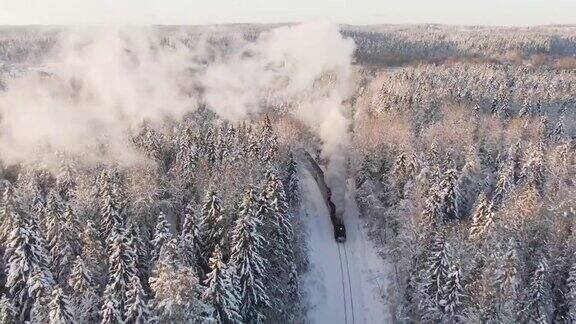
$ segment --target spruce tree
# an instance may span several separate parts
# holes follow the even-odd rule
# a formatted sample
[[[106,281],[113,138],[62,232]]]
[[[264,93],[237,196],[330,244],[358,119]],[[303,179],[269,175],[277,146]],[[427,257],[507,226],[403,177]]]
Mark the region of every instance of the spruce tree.
[[[8,238],[14,226],[16,220],[15,218],[17,213],[15,199],[12,186],[10,183],[6,182],[2,195],[0,202],[0,242],[4,243]]]
[[[472,223],[470,227],[469,233],[470,239],[475,240],[482,239],[480,238],[484,237],[493,225],[494,221],[494,214],[492,208],[492,204],[484,192],[479,197],[476,206],[472,215]]]
[[[284,181],[284,186],[286,194],[287,199],[289,203],[292,207],[298,206],[300,189],[299,188],[299,182],[297,172],[297,163],[292,153],[290,153],[286,170],[286,175]]]
[[[445,173],[444,178],[440,184],[440,190],[442,198],[442,211],[445,219],[450,220],[458,219],[460,217],[459,208],[459,202],[461,201],[461,197],[460,188],[458,188],[457,183],[458,177],[456,169],[448,169]]]
[[[50,313],[49,320],[49,324],[71,324],[76,322],[73,318],[72,312],[70,308],[70,302],[68,298],[60,287],[56,287],[52,293],[52,298],[49,304]]]
[[[458,313],[459,309],[462,305],[463,290],[464,290],[461,284],[461,272],[460,267],[456,264],[451,267],[442,290],[443,299],[439,303],[442,308],[444,313],[450,317],[450,321],[454,321]]]
[[[128,243],[128,239],[126,231],[119,226],[115,226],[110,234],[109,262],[108,260],[109,270],[108,282],[104,291],[103,298],[103,304],[101,310],[101,318],[103,323],[112,323],[124,321],[124,310],[126,303],[126,295],[132,276],[137,275],[137,270],[135,267],[135,260],[136,256]]]
[[[425,267],[421,276],[419,294],[422,301],[420,306],[422,313],[422,319],[427,321],[437,319],[441,317],[442,309],[442,305],[441,301],[445,298],[443,289],[447,281],[451,265],[448,245],[445,240],[445,235],[441,232],[434,233],[434,235],[428,251],[428,256],[426,260]]]
[[[568,275],[567,282],[567,286],[568,290],[566,294],[566,301],[568,305],[568,315],[570,322],[576,322],[576,262],[574,262],[570,268]]]
[[[112,230],[117,226],[120,226],[124,224],[124,210],[125,206],[124,197],[120,187],[120,181],[118,171],[111,171],[107,172],[103,171],[101,176],[100,193],[101,202],[100,207],[101,222],[100,226],[101,236],[108,245],[108,239]]]
[[[200,220],[196,212],[195,206],[191,202],[186,205],[184,215],[184,221],[180,239],[182,254],[185,261],[188,266],[197,267],[201,264],[200,256],[203,249],[201,238],[200,225],[199,227]]]
[[[147,295],[142,286],[140,278],[135,275],[130,278],[130,286],[126,293],[125,316],[124,323],[131,324],[143,324],[148,323],[150,315],[150,311],[147,299]]]
[[[100,235],[94,223],[89,219],[80,235],[80,240],[82,244],[82,249],[81,256],[86,267],[94,276],[96,286],[100,286],[104,284],[103,272],[104,265],[102,261],[106,258],[102,244],[100,239]]]
[[[524,310],[523,310],[525,318],[530,322],[537,323],[546,323],[550,322],[552,311],[552,307],[550,286],[548,280],[548,267],[545,261],[541,260],[537,265],[533,273],[529,283]]]
[[[201,213],[201,221],[200,228],[201,240],[203,244],[204,252],[202,258],[206,262],[209,258],[216,244],[220,244],[222,240],[224,227],[225,218],[223,209],[220,200],[215,191],[208,191],[205,198]]]
[[[71,290],[71,304],[75,314],[76,319],[81,322],[92,322],[96,320],[98,316],[99,299],[98,292],[98,288],[95,283],[93,275],[89,269],[81,256],[77,256],[68,280],[68,284]]]
[[[17,316],[16,310],[11,301],[3,294],[1,298],[0,299],[0,324],[11,324],[17,322],[17,319],[16,314]]]
[[[409,160],[405,153],[401,153],[396,159],[392,168],[392,173],[394,180],[396,190],[400,198],[404,198],[404,188],[406,184],[409,180],[412,175],[408,160]]]
[[[23,321],[29,320],[32,308],[49,288],[54,285],[54,280],[49,270],[48,266],[50,262],[49,257],[46,251],[44,241],[40,235],[37,227],[29,216],[22,215],[20,211],[12,210],[10,215],[14,222],[14,228],[8,238],[4,259],[6,260],[6,272],[7,274],[6,285],[11,301],[15,308],[18,320]]]
[[[156,263],[160,256],[160,253],[165,243],[171,240],[173,236],[171,232],[170,225],[167,220],[163,212],[160,212],[158,216],[156,225],[154,233],[154,237],[151,244],[154,249],[151,256],[151,263],[154,264]]]
[[[265,249],[264,240],[260,232],[262,224],[258,214],[261,207],[261,203],[255,195],[253,187],[249,187],[245,193],[232,234],[232,246],[231,263],[236,268],[240,287],[240,296],[241,304],[240,311],[244,321],[254,323],[261,323],[265,321],[264,311],[269,305],[269,299],[263,283],[266,276],[267,265],[264,257]]]
[[[154,297],[152,302],[155,319],[162,323],[177,323],[188,322],[197,323],[211,320],[212,308],[201,301],[202,286],[201,288],[196,272],[190,267],[186,266],[177,258],[178,251],[176,239],[173,239],[165,244],[159,260],[150,281],[150,286]]]
[[[78,246],[76,241],[74,229],[70,228],[72,220],[68,221],[65,217],[72,218],[73,216],[70,206],[65,206],[58,193],[52,192],[49,196],[46,209],[46,235],[49,253],[52,261],[52,267],[55,277],[60,281],[65,281],[75,254],[77,252]]]
[[[234,269],[227,266],[223,261],[223,257],[219,245],[216,245],[215,249],[209,261],[209,271],[204,282],[207,288],[202,294],[203,300],[214,307],[214,311],[212,317],[219,323],[236,323],[241,321],[241,317],[239,314],[239,300],[237,290],[234,281]]]

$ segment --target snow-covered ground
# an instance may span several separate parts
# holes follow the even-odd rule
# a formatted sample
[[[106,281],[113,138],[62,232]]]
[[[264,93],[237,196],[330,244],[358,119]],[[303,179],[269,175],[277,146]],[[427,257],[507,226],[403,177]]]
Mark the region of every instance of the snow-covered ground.
[[[347,241],[343,244],[336,243],[330,218],[320,190],[316,182],[306,168],[302,168],[301,172],[302,200],[302,216],[307,229],[310,266],[310,271],[303,277],[303,284],[306,290],[310,309],[308,318],[311,323],[390,323],[390,318],[388,308],[383,298],[387,285],[387,272],[388,266],[384,260],[378,256],[372,244],[366,238],[355,202],[350,190],[347,190],[346,207],[344,218],[347,234]]]

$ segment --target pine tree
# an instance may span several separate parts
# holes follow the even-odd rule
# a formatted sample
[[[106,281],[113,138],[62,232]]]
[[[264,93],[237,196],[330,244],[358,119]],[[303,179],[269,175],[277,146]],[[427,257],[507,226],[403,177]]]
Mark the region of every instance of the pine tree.
[[[74,176],[77,172],[76,172],[74,164],[69,161],[62,161],[59,171],[56,178],[56,190],[59,196],[66,202],[70,202],[74,197],[74,191],[77,184],[76,180]]]
[[[235,323],[240,322],[241,318],[239,314],[239,301],[237,291],[233,281],[233,270],[225,265],[222,259],[222,254],[220,250],[220,246],[216,245],[215,249],[209,261],[210,272],[208,273],[204,282],[207,288],[202,295],[203,300],[214,307],[214,311],[212,317],[219,323]]]
[[[263,255],[265,251],[264,241],[260,231],[262,225],[258,215],[261,206],[254,193],[254,189],[250,186],[245,193],[232,234],[232,249],[231,262],[237,270],[237,274],[239,279],[241,304],[240,311],[244,321],[254,323],[262,323],[265,319],[262,311],[269,306],[269,300],[263,282],[265,280],[266,264]]]
[[[163,212],[160,212],[158,216],[153,239],[151,243],[154,248],[152,252],[151,259],[152,264],[156,263],[160,256],[160,253],[165,243],[171,240],[173,236],[171,232],[170,225],[167,220]]]
[[[361,164],[360,169],[356,178],[356,188],[358,189],[362,187],[368,180],[372,178],[373,169],[373,165],[371,160],[369,157],[365,157]]]
[[[53,290],[52,294],[52,298],[49,304],[50,313],[49,324],[70,324],[75,323],[72,314],[70,307],[70,301],[61,288],[58,287]]]
[[[41,271],[35,270],[33,275],[27,283],[29,290],[29,295],[33,300],[33,304],[30,313],[30,321],[36,323],[41,323],[48,322],[50,314],[49,303],[51,299],[50,295],[54,282],[49,282],[45,274]]]
[[[472,216],[472,223],[469,232],[470,239],[477,240],[485,236],[490,229],[493,225],[494,221],[494,215],[491,201],[487,197],[485,193],[482,193],[478,199],[477,203]]]
[[[507,193],[511,191],[514,185],[513,172],[513,167],[510,163],[506,163],[501,166],[498,176],[496,187],[494,193],[494,201],[496,205],[500,205],[504,198]]]
[[[147,295],[143,288],[139,276],[133,275],[130,281],[130,287],[127,291],[126,295],[125,314],[125,319],[124,323],[131,324],[141,324],[148,323],[150,315],[150,311],[149,306],[147,300]]]
[[[85,263],[81,256],[77,256],[74,262],[73,266],[68,283],[70,287],[75,294],[82,294],[87,292],[92,289],[93,289],[94,285],[92,275],[87,268]]]
[[[263,202],[268,214],[269,218],[264,220],[270,231],[270,244],[272,244],[273,253],[278,253],[277,258],[285,265],[292,257],[292,248],[293,230],[285,194],[282,183],[274,173],[269,173],[267,177],[267,182],[263,194]]]

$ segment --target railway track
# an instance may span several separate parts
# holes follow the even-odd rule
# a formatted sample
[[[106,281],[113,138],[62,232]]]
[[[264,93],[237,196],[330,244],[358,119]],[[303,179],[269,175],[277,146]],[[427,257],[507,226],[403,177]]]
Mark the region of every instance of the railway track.
[[[354,300],[353,299],[352,287],[348,259],[348,255],[345,243],[337,243],[338,253],[340,264],[343,297],[345,317],[345,323],[348,324],[348,323],[355,324]],[[348,320],[350,315],[351,321]],[[351,309],[349,314],[348,309]],[[346,288],[346,282],[348,287]],[[344,251],[342,255],[342,250]],[[348,295],[348,298],[345,297]]]
[[[349,324],[355,324],[355,315],[353,295],[347,248],[345,241],[338,241],[339,236],[336,237],[336,243],[338,254],[341,277],[342,295],[344,310],[344,323]],[[331,220],[334,226],[334,231],[338,227],[333,223],[339,220],[341,228],[344,228],[342,219],[335,216],[334,205],[331,199],[330,190],[325,181],[323,172],[321,168],[311,156],[305,150],[300,150],[298,153],[299,158],[307,165],[308,170],[315,180],[324,199],[324,202],[327,208],[330,212]],[[344,233],[344,240],[345,240],[345,231]]]

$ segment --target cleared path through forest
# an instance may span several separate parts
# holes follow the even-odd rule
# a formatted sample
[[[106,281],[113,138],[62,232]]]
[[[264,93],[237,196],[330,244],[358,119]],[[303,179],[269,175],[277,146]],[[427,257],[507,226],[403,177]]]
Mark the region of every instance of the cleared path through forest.
[[[333,228],[321,189],[311,174],[312,170],[305,166],[300,169],[300,181],[302,189],[302,217],[307,231],[310,271],[304,276],[303,281],[310,309],[308,318],[311,323],[342,323],[349,324],[372,323],[389,323],[391,318],[386,304],[382,297],[388,284],[388,274],[389,266],[377,254],[375,249],[365,236],[351,189],[347,191],[344,218],[347,234],[347,243],[340,244],[335,241]],[[349,183],[348,188],[352,187]]]

